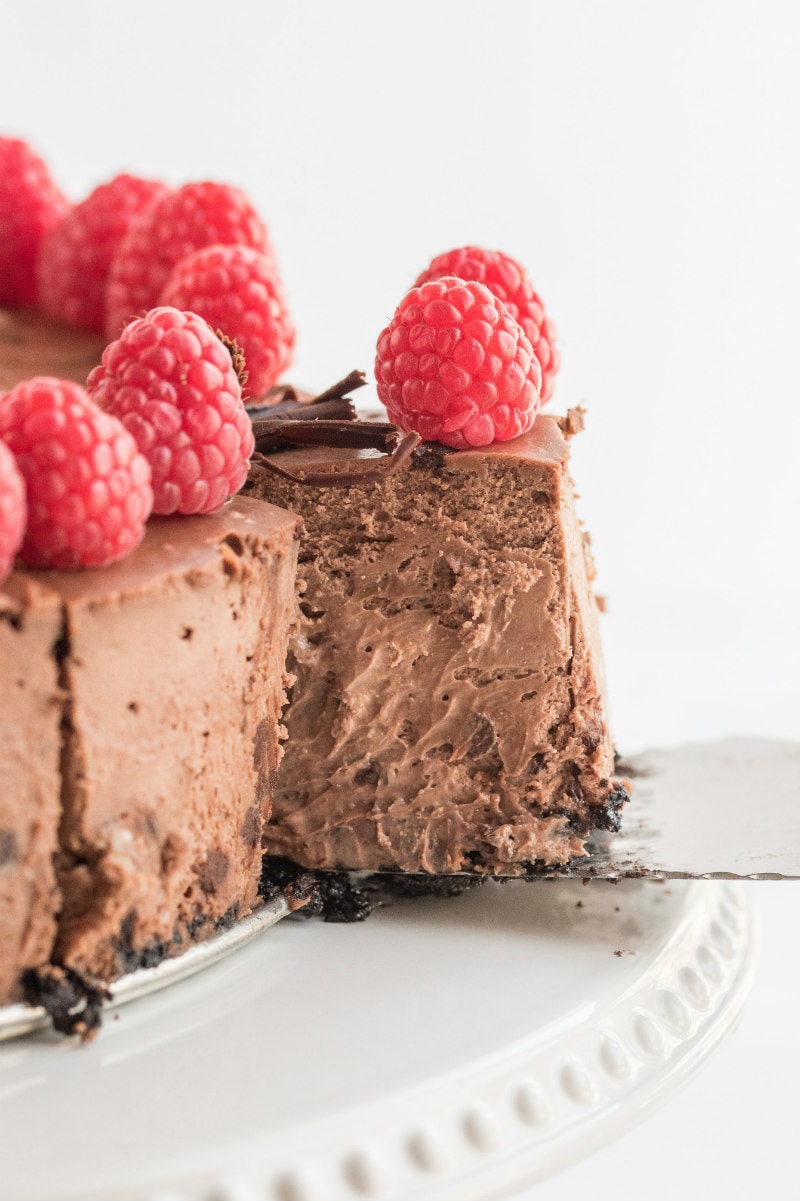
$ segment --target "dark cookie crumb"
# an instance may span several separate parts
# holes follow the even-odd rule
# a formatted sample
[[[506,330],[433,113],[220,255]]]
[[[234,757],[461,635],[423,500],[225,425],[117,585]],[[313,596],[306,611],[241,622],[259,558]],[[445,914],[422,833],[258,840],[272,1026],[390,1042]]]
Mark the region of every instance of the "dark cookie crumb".
[[[291,909],[305,917],[318,916],[329,922],[353,922],[365,920],[374,907],[364,888],[358,886],[347,872],[316,872],[301,867],[286,858],[268,857],[264,860],[260,890],[267,901],[281,894],[285,897]]]
[[[623,785],[616,785],[606,796],[604,806],[597,810],[593,810],[593,828],[616,833],[621,829],[621,812],[623,807],[630,799],[629,793]]]
[[[120,935],[115,944],[115,950],[120,972],[126,974],[142,967],[155,967],[170,953],[172,944],[159,939],[153,939],[142,947],[134,948],[134,939],[138,912],[134,909],[125,916],[120,926]],[[180,943],[180,935],[176,939]]]
[[[120,972],[124,975],[139,969],[156,967],[166,958],[179,954],[184,945],[186,935],[191,943],[203,939],[231,928],[238,918],[240,906],[237,902],[217,919],[211,919],[205,914],[199,914],[186,923],[185,928],[174,927],[171,939],[167,941],[155,938],[138,948],[134,947],[135,912],[128,914],[121,924],[120,937],[115,946]]]
[[[451,897],[456,896],[485,883],[487,877],[478,874],[470,875],[436,875],[424,873],[405,873],[387,872],[370,875],[365,883],[367,888],[381,898]]]
[[[437,897],[456,896],[485,882],[484,875],[438,875],[423,873],[404,873],[391,871],[364,874],[341,871],[316,871],[304,868],[287,859],[268,856],[264,863],[260,892],[267,900],[281,894],[285,897],[291,909],[307,917],[318,916],[329,922],[352,922],[365,920],[374,909],[398,898]]]
[[[181,941],[179,935],[171,944],[157,938],[152,940],[139,949],[134,950],[131,946],[121,943],[117,945],[116,950],[118,961],[122,974],[126,974],[141,968],[151,968],[156,966],[170,954],[175,952]]]
[[[77,1036],[84,1042],[88,1042],[95,1036],[101,1025],[103,1002],[110,1000],[111,994],[105,986],[89,979],[73,969],[50,965],[26,970],[22,977],[23,994],[27,1004],[44,1007],[56,1032]]]

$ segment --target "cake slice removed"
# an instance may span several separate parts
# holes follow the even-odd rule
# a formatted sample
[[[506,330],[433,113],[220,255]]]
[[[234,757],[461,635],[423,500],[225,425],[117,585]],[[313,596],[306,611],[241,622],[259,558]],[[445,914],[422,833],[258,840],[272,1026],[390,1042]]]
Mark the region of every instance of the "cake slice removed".
[[[272,454],[250,474],[249,493],[300,513],[307,530],[299,561],[300,626],[290,645],[288,669],[296,678],[285,720],[289,734],[267,835],[268,852],[310,867],[437,873],[472,872],[520,875],[579,856],[592,829],[616,828],[626,795],[613,773],[591,565],[585,539],[575,515],[565,432],[579,423],[540,415],[529,434],[479,450],[449,451],[435,444],[418,448],[401,470],[375,480],[374,452],[343,447],[293,447]],[[296,476],[330,477],[330,483],[295,482],[269,469],[269,464]]]

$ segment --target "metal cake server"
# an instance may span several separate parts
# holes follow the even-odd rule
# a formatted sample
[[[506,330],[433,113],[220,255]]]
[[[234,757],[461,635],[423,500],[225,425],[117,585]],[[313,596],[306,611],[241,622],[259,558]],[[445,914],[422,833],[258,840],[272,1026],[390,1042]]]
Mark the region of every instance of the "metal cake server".
[[[559,877],[606,878],[705,878],[800,879],[800,744],[752,738],[731,738],[719,742],[694,744],[672,749],[647,751],[619,764],[619,774],[631,776],[632,798],[622,811],[622,830],[588,845],[589,856],[551,873]]]
[[[110,1010],[187,978],[216,962],[250,941],[290,912],[290,906],[284,898],[276,897],[228,929],[208,940],[191,946],[182,955],[164,960],[155,967],[138,969],[115,981],[111,987],[111,1000],[103,1007]],[[44,1007],[20,1003],[0,1007],[0,1043],[51,1027],[50,1019]]]
[[[632,777],[632,799],[622,811],[622,830],[588,845],[586,856],[560,868],[546,869],[546,878],[606,879],[641,878],[800,879],[800,744],[749,738],[732,738],[725,741],[643,752],[620,764],[619,773]],[[266,930],[297,907],[279,895],[228,930],[155,967],[134,971],[113,984],[110,1009],[181,980],[216,962]],[[0,1042],[48,1027],[49,1019],[43,1008],[17,1004],[0,1008]]]

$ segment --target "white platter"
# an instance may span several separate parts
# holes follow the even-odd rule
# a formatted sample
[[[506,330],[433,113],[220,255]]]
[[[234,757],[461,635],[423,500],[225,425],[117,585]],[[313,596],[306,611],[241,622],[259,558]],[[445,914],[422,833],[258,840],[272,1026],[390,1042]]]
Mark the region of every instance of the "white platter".
[[[175,958],[166,959],[154,967],[137,969],[114,982],[110,990],[110,1000],[104,1003],[104,1011],[107,1012],[193,975],[242,947],[287,915],[289,906],[281,896],[270,900],[260,908],[210,940],[197,943]],[[51,1020],[44,1008],[21,1002],[0,1007],[0,1042],[10,1041],[30,1033],[50,1028]]]
[[[722,881],[593,883],[542,881],[482,887],[457,899],[400,901],[353,926],[287,919],[205,972],[109,1014],[97,1041],[83,1048],[42,1033],[0,1048],[0,1201],[401,1201],[469,1201],[508,1197],[626,1130],[680,1085],[737,1018],[752,977],[754,938],[746,884]]]

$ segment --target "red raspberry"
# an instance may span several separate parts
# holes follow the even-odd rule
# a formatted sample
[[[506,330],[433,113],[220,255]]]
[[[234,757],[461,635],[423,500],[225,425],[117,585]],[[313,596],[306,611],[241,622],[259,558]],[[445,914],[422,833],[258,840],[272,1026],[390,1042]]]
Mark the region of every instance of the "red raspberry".
[[[248,397],[263,398],[291,362],[296,332],[289,316],[274,259],[243,245],[215,245],[197,251],[181,261],[173,269],[161,294],[160,303],[199,314],[215,329],[235,340],[245,356]]]
[[[41,245],[37,265],[39,307],[49,316],[102,333],[105,320],[105,291],[110,262],[119,244],[133,222],[146,207],[168,193],[169,189],[162,183],[122,174],[96,188],[86,199],[71,209],[45,237]]]
[[[447,252],[434,258],[428,268],[415,280],[415,286],[443,276],[455,276],[465,280],[475,280],[484,284],[503,302],[511,315],[519,322],[529,339],[542,369],[541,404],[545,403],[552,395],[555,377],[560,364],[560,355],[556,343],[556,331],[524,267],[511,257],[499,251],[491,251],[469,246]]]
[[[134,440],[117,419],[96,407],[79,384],[47,377],[37,377],[13,387],[0,409],[0,434],[14,454],[26,485],[29,517],[20,556],[28,566],[65,569],[102,566],[123,557],[140,543],[152,504],[149,468]]]
[[[42,237],[62,218],[70,203],[53,182],[45,164],[23,140],[0,137],[0,304],[17,305],[36,305],[35,260]]]
[[[4,442],[0,439],[0,587],[12,566],[15,557],[22,543],[27,519],[27,508],[24,480],[17,467],[14,456]]]
[[[171,269],[181,260],[196,250],[212,244],[243,244],[270,254],[267,232],[257,213],[242,191],[232,186],[209,182],[187,184],[158,201],[137,219],[119,246],[110,267],[106,300],[106,332],[109,339],[116,338],[129,320],[144,313],[156,305]]]
[[[505,441],[531,428],[540,403],[541,370],[526,334],[489,290],[479,283],[446,277],[411,289],[378,339],[375,369],[379,396],[387,408],[391,420],[405,430],[416,430],[426,442],[435,440],[459,449]]]
[[[244,484],[254,444],[252,428],[241,397],[241,388],[229,351],[198,315],[162,306],[129,324],[104,351],[102,365],[92,370],[87,385],[90,395],[105,409],[120,418],[148,460],[152,470],[156,514],[214,512]]]

